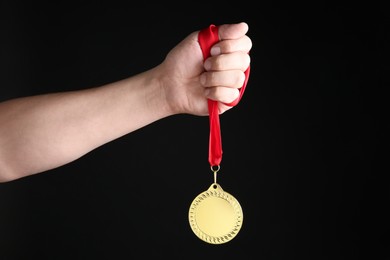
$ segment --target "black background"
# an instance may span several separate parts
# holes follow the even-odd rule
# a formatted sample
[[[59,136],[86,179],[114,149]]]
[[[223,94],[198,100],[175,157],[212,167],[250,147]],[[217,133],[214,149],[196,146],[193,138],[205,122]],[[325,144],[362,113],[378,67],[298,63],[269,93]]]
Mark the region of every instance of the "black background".
[[[253,45],[251,52],[251,73],[245,94],[240,104],[220,118],[224,153],[218,183],[239,200],[244,212],[244,223],[238,236],[226,244],[212,245],[199,240],[192,232],[188,223],[188,208],[195,196],[207,189],[214,179],[208,165],[208,118],[180,115],[161,120],[98,148],[70,164],[39,174],[0,185],[0,259],[124,259],[156,257],[182,258],[275,259],[389,259],[389,227],[388,136],[389,131],[388,100],[384,89],[389,87],[388,72],[389,16],[385,6],[308,4],[275,5],[259,3],[255,6],[242,2],[161,4],[133,5],[129,2],[103,1],[99,3],[84,3],[56,2],[22,4],[16,0],[0,3],[0,89],[0,101],[23,96],[93,87],[121,79],[153,67],[162,61],[168,51],[190,33],[212,24],[247,22]]]

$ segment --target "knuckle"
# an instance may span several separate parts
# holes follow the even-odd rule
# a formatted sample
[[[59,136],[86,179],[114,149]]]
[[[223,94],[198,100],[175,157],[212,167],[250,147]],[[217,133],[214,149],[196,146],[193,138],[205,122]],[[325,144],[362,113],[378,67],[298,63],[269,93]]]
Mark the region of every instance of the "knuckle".
[[[238,72],[236,76],[236,82],[235,80],[236,84],[234,84],[238,87],[241,87],[243,84],[245,80],[245,76],[246,77],[244,72],[240,71],[239,70],[239,74]]]
[[[245,68],[245,69],[250,65],[251,59],[250,55],[248,54],[246,54],[245,57],[245,62],[244,60]]]

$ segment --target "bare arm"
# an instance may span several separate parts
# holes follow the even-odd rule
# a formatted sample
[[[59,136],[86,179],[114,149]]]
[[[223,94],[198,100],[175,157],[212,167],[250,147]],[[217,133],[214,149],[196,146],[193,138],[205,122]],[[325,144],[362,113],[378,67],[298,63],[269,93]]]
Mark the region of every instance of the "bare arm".
[[[97,147],[163,117],[168,116],[172,112],[165,108],[159,95],[158,84],[154,83],[152,78],[148,77],[152,72],[147,72],[124,80],[100,87],[84,90],[27,97],[8,101],[0,104],[0,180],[32,174],[56,167],[74,160]]]
[[[221,41],[214,46],[220,47],[221,53],[213,56],[204,64],[197,38],[197,32],[192,33],[172,50],[161,64],[150,70],[117,82],[90,89],[26,97],[15,99],[0,103],[0,182],[9,181],[58,167],[76,159],[104,144],[162,118],[176,114],[183,113],[198,115],[207,115],[207,97],[222,102],[229,102],[235,99],[244,79],[244,72],[250,61],[248,53],[251,47],[251,41],[246,35],[248,28],[245,23],[229,25],[222,25],[219,30]],[[220,103],[220,113],[231,108]]]

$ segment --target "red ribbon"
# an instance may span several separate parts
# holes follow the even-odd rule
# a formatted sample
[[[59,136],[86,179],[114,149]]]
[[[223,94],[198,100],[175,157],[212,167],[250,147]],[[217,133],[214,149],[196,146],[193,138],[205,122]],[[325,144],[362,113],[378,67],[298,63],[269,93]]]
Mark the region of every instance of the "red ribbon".
[[[218,108],[218,102],[210,99],[208,99],[209,120],[210,124],[209,149],[209,157],[208,159],[211,167],[215,166],[219,166],[222,159],[222,147],[220,125],[219,115]],[[212,24],[210,26],[200,31],[198,35],[198,40],[205,60],[211,55],[210,52],[211,48],[215,43],[219,42],[218,27]],[[249,78],[250,67],[249,66],[245,72],[245,80],[243,86],[239,90],[239,97],[230,103],[224,103],[229,106],[234,106],[238,104],[242,97]]]

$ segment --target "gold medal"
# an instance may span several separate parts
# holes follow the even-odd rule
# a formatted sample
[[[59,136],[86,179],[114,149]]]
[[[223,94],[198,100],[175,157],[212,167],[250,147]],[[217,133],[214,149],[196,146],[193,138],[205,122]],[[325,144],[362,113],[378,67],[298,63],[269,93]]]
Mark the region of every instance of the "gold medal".
[[[197,237],[206,242],[213,244],[221,244],[229,241],[235,237],[241,229],[243,222],[243,214],[241,206],[235,197],[224,191],[220,185],[215,182],[209,187],[209,189],[199,194],[193,201],[190,207],[188,216],[190,225],[192,230],[197,236]]]

